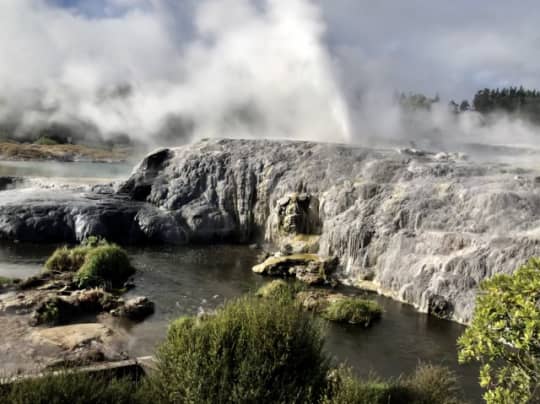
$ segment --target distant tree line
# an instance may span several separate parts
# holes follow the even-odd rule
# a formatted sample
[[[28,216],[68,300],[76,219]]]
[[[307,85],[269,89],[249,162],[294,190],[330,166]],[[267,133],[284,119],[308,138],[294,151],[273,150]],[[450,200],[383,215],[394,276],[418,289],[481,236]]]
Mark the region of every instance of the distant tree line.
[[[522,86],[518,87],[512,87],[492,89],[487,88],[477,91],[472,100],[472,106],[465,99],[458,107],[455,102],[451,101],[451,107],[456,112],[462,112],[470,110],[474,110],[482,114],[487,115],[495,113],[504,113],[531,121],[540,124],[540,91],[533,89],[526,89]]]
[[[488,115],[496,113],[505,113],[512,116],[528,120],[536,124],[540,124],[540,91],[533,89],[526,89],[522,86],[518,87],[512,87],[492,89],[487,88],[477,91],[474,95],[471,101],[465,99],[458,103],[452,99],[448,105],[449,110],[456,114],[469,111],[475,111],[484,115]],[[437,95],[430,97],[420,93],[396,93],[394,96],[395,101],[407,112],[422,111],[428,111],[432,109],[433,105],[440,102],[440,97]]]

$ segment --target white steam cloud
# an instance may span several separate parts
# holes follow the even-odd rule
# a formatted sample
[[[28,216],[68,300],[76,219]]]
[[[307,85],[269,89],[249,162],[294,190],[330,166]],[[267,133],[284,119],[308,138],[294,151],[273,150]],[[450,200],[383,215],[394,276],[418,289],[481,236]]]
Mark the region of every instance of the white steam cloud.
[[[394,1],[335,0],[2,0],[0,14],[2,62],[0,66],[0,125],[7,125],[15,134],[56,123],[67,124],[89,137],[125,134],[141,142],[177,144],[205,137],[265,137],[388,145],[413,143],[428,147],[452,148],[455,143],[537,144],[537,129],[528,123],[502,116],[485,122],[477,113],[451,114],[443,101],[428,111],[406,116],[392,98],[395,90],[432,92],[442,88],[444,98],[453,87],[459,95],[470,89],[469,97],[477,88],[521,84],[504,80],[512,71],[533,87],[536,58],[524,59],[536,46],[532,37],[516,49],[511,39],[516,24],[526,33],[535,31],[537,18],[522,16],[515,5],[494,4],[492,22],[485,23],[483,6],[479,11],[463,0],[462,12],[450,5],[416,0],[398,7]],[[509,15],[508,21],[497,18],[499,14]],[[451,23],[437,28],[447,18]],[[456,24],[465,20],[463,28]]]
[[[269,0],[259,3],[248,0],[204,0],[183,6],[164,1],[145,2],[110,0],[106,2],[112,9],[112,15],[96,18],[52,5],[44,0],[3,0],[0,14],[2,61],[0,65],[0,119],[17,121],[19,130],[54,122],[93,124],[104,136],[121,133],[149,142],[155,134],[175,134],[168,140],[180,142],[192,137],[272,137],[348,141],[350,136],[347,108],[334,75],[329,53],[322,43],[325,27],[319,8],[306,0]],[[177,24],[181,17],[193,24],[184,31]],[[121,8],[126,2],[132,6],[122,12]]]

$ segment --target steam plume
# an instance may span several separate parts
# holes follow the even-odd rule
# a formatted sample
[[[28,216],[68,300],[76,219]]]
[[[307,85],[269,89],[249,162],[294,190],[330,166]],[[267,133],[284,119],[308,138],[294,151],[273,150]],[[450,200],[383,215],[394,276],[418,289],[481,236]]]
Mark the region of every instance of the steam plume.
[[[64,122],[106,135],[124,133],[148,143],[155,136],[169,136],[169,142],[181,142],[191,138],[225,136],[243,137],[266,136],[305,139],[330,139],[348,141],[350,135],[347,108],[334,75],[330,57],[321,40],[325,27],[319,8],[307,0],[270,0],[259,3],[248,0],[204,0],[197,2],[140,2],[140,7],[122,8],[123,1],[109,0],[110,14],[96,18],[64,8],[55,7],[43,0],[8,0],[2,5],[0,47],[4,53],[0,71],[0,83],[3,99],[0,108],[0,120],[16,123],[17,131],[53,122]],[[193,26],[175,26],[182,19]]]

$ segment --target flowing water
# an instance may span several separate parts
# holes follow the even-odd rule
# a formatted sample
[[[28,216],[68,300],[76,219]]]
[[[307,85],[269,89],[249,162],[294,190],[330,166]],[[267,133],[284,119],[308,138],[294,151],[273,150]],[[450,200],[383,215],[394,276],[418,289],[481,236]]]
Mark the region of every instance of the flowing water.
[[[128,353],[134,356],[151,355],[164,337],[170,320],[182,315],[191,315],[214,309],[225,301],[256,289],[269,280],[252,273],[251,266],[255,264],[258,252],[245,246],[224,245],[205,247],[129,247],[128,251],[138,271],[135,278],[136,287],[128,295],[145,295],[156,303],[156,313],[142,323],[136,324],[118,320],[117,325],[124,328],[129,336]],[[383,297],[373,296],[384,308],[383,319],[370,329],[327,323],[327,349],[337,362],[344,362],[353,367],[359,375],[364,376],[374,373],[382,377],[396,377],[412,371],[421,361],[445,365],[456,371],[469,400],[473,402],[480,402],[480,391],[478,385],[478,368],[471,366],[461,366],[456,363],[456,340],[465,328],[455,323],[439,320],[417,312],[411,307]],[[128,175],[131,166],[87,163],[17,163],[0,163],[0,175],[23,175],[53,177],[108,178],[113,179]],[[40,246],[20,244],[0,244],[0,276],[24,278],[38,272],[55,246]],[[357,292],[349,288],[346,292]]]

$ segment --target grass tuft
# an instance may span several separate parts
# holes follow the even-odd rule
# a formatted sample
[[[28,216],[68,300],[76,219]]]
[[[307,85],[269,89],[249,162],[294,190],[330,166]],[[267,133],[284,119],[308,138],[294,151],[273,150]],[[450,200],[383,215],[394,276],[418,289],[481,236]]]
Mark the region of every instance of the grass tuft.
[[[130,263],[129,258],[125,250],[115,245],[105,245],[92,248],[86,254],[83,264],[77,272],[75,276],[75,280],[80,288],[100,287],[98,286],[117,288],[121,287],[130,276],[135,272]]]
[[[54,272],[64,272],[75,273],[74,278],[80,288],[102,287],[113,288],[121,288],[125,282],[135,271],[131,265],[126,251],[117,245],[108,243],[106,240],[94,237],[90,237],[79,246],[73,248],[63,247],[57,249],[45,263],[46,270]]]
[[[455,374],[446,368],[438,366],[421,364],[411,376],[394,380],[384,380],[374,377],[369,377],[363,380],[356,378],[351,370],[347,368],[336,369],[331,375],[329,388],[325,397],[322,401],[323,404],[463,404],[462,394]]]
[[[144,402],[137,382],[127,378],[114,378],[84,373],[76,373],[60,372],[60,374],[25,380],[9,384],[0,384],[0,402],[8,404],[62,404],[66,403],[75,404],[126,404]]]
[[[382,310],[379,304],[376,302],[356,297],[347,297],[330,303],[322,312],[322,316],[328,320],[353,324],[362,324],[367,327],[369,326],[375,321],[381,318],[382,314]]]

